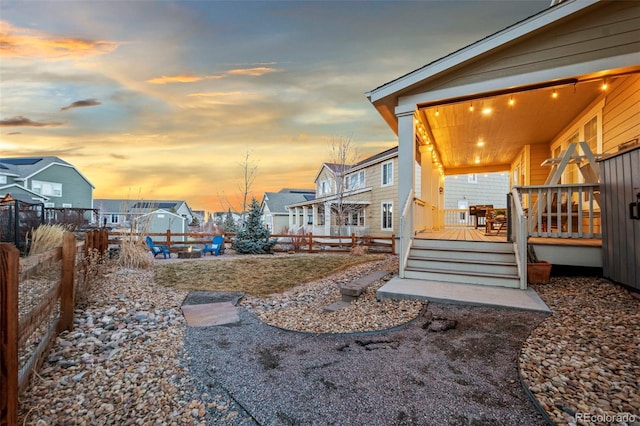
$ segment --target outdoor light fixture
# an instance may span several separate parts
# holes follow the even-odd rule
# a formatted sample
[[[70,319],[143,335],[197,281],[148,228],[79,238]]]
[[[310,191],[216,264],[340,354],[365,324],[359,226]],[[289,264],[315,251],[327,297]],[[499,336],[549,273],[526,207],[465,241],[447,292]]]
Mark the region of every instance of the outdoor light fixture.
[[[606,79],[602,81],[604,82],[603,83],[601,87],[602,90],[605,91],[607,90],[608,86]]]
[[[487,115],[491,114],[492,110],[492,109],[487,107],[482,110],[483,115]]]
[[[478,141],[477,144],[478,147],[481,147],[485,145],[485,142],[483,141]]]
[[[473,105],[471,102],[469,109],[469,110],[471,113],[474,109]]]
[[[439,116],[439,111],[440,110],[436,109],[435,114],[435,116]]]
[[[554,99],[558,97],[558,94],[556,90],[554,89],[551,96],[553,97],[551,98],[555,98]]]
[[[513,96],[511,96],[508,103],[511,107],[512,106],[515,104],[515,99],[514,101]]]

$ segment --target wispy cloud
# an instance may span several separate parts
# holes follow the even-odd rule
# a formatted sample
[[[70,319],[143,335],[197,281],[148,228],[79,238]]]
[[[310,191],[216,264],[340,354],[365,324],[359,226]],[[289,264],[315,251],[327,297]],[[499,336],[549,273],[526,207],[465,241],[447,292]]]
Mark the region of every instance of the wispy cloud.
[[[36,58],[50,60],[59,60],[88,57],[109,53],[117,49],[118,43],[111,41],[85,39],[69,37],[61,37],[30,29],[15,27],[5,21],[0,21],[0,52],[3,57],[10,58]]]
[[[65,111],[74,108],[87,107],[101,105],[101,102],[97,101],[96,99],[90,98],[92,99],[88,99],[76,101],[67,106],[60,108],[61,111]]]
[[[65,123],[59,122],[37,122],[25,117],[21,116],[16,116],[6,119],[0,120],[0,126],[5,127],[51,127],[60,126]]]
[[[110,157],[115,159],[124,160],[130,158],[127,156],[119,154],[112,153],[108,155],[110,156]]]
[[[7,135],[18,135],[23,133],[21,132],[11,132],[7,133]]]
[[[181,74],[170,76],[165,75],[147,80],[145,81],[150,84],[190,83],[193,83],[205,80],[220,79],[233,75],[257,77],[268,73],[281,71],[279,69],[270,67],[260,66],[261,67],[241,68],[236,68],[228,70],[221,74],[217,74],[201,76],[190,74]]]

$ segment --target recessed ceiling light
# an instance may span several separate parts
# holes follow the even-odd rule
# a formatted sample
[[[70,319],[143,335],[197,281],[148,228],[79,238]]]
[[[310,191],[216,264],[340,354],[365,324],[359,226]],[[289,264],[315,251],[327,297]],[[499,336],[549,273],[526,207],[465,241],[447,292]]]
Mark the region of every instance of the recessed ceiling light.
[[[484,115],[488,115],[491,114],[492,110],[491,108],[484,108],[482,111],[482,112]]]
[[[478,141],[477,144],[477,146],[481,147],[485,145],[485,142],[483,141]]]

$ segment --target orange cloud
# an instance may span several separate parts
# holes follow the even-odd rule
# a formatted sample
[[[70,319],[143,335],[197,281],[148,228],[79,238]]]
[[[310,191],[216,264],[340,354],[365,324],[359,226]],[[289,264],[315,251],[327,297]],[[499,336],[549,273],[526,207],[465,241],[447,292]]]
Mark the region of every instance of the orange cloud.
[[[118,43],[109,41],[59,37],[39,31],[15,27],[5,21],[0,21],[0,55],[9,58],[38,58],[50,60],[61,60],[94,56],[112,52],[118,47]]]
[[[147,80],[147,83],[154,84],[184,83],[190,83],[197,82],[203,80],[207,78],[217,78],[215,77],[204,77],[196,76],[189,74],[180,74],[182,75],[168,76],[163,76]]]
[[[277,69],[268,67],[256,67],[252,68],[242,68],[234,69],[227,71],[227,74],[232,75],[260,76],[270,72],[274,72],[278,71]]]

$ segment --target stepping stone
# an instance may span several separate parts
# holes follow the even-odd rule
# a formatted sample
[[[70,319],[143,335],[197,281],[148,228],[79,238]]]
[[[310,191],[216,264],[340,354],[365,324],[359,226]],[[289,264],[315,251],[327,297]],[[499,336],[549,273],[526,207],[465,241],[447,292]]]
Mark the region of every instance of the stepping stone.
[[[349,302],[341,300],[336,302],[332,304],[325,307],[325,311],[328,312],[334,312],[347,307],[350,306],[350,302]]]
[[[182,311],[188,325],[192,327],[202,327],[235,323],[239,322],[239,317],[237,307],[230,302],[213,303],[192,305],[182,305]]]
[[[340,292],[342,296],[342,300],[346,302],[350,302],[354,300],[361,295],[368,286],[374,282],[384,277],[390,273],[390,271],[377,271],[344,285],[340,286]]]

